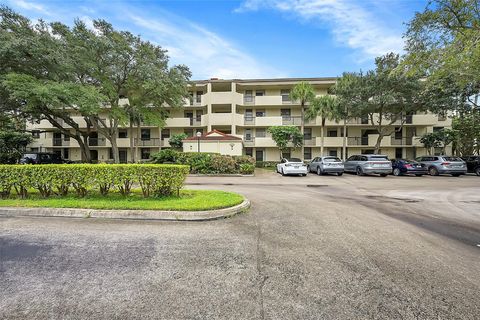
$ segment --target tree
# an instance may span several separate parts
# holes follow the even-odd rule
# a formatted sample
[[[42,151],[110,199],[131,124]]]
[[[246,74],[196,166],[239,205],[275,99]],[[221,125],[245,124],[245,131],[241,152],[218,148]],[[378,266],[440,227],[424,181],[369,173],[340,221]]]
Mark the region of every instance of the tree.
[[[305,119],[308,120],[313,119],[320,115],[321,119],[321,155],[324,156],[324,129],[326,120],[333,121],[333,120],[338,122],[342,116],[343,113],[338,105],[335,97],[330,95],[326,95],[314,98],[310,106],[307,110],[305,114]]]
[[[28,144],[32,142],[32,136],[25,133],[21,133],[13,131],[0,131],[0,164],[13,164],[17,163],[25,149]]]
[[[187,83],[191,75],[187,67],[182,65],[168,67],[169,60],[165,50],[128,32],[115,30],[110,23],[103,20],[94,20],[93,29],[88,29],[84,23],[77,19],[72,29],[59,23],[52,24],[55,35],[65,43],[70,56],[77,56],[75,68],[77,72],[77,80],[83,84],[95,86],[105,98],[105,106],[109,112],[105,114],[99,113],[89,115],[89,121],[95,129],[111,142],[115,162],[119,163],[119,157],[117,144],[118,128],[125,125],[130,120],[132,108],[141,117],[142,121],[163,127],[168,114],[166,106],[173,108],[183,106],[184,98],[188,97]]]
[[[272,138],[275,142],[280,151],[280,158],[283,158],[283,152],[289,149],[289,144],[294,148],[303,146],[303,135],[300,131],[297,126],[273,126],[266,129],[272,136]]]
[[[467,114],[464,113],[462,116],[457,116],[452,119],[452,128],[456,134],[456,138],[454,142],[456,151],[459,155],[464,156],[476,154],[480,154],[480,114],[477,112],[470,112]]]
[[[442,153],[446,155],[446,147],[452,143],[456,140],[456,133],[454,130],[445,128],[443,129],[435,132],[437,140],[439,144],[442,149]]]
[[[430,132],[432,133],[427,133],[422,136],[419,140],[424,146],[427,150],[427,152],[430,156],[432,153],[432,149],[440,146],[435,132]]]
[[[396,54],[391,53],[375,59],[376,68],[366,73],[350,73],[345,81],[339,80],[343,85],[335,87],[335,93],[341,100],[341,105],[348,105],[350,116],[359,117],[367,116],[370,122],[379,134],[375,145],[375,154],[379,152],[381,142],[385,136],[389,136],[395,132],[395,126],[402,129],[407,115],[423,109],[419,96],[421,85],[420,81],[414,76],[410,76],[403,72],[398,72],[400,57]]]
[[[184,133],[179,133],[181,134],[172,135],[169,140],[169,143],[172,148],[181,149],[183,146],[183,140],[187,138],[188,136],[188,135]]]
[[[299,101],[301,108],[301,123],[300,130],[302,137],[304,133],[305,110],[305,106],[309,103],[312,102],[315,97],[315,93],[314,89],[310,83],[302,81],[295,85],[292,89],[290,93],[290,99],[293,101]],[[304,154],[303,142],[302,142],[301,151],[301,157],[303,160]]]

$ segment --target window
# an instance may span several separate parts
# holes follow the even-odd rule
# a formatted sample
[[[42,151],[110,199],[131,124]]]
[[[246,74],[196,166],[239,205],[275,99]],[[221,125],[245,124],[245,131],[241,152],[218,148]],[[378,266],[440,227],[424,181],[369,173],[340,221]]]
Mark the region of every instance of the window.
[[[249,156],[253,156],[253,148],[245,148],[245,155]]]
[[[113,159],[114,158],[113,153],[113,149],[111,148],[109,148],[109,159]]]
[[[119,129],[118,136],[118,138],[128,138],[128,134],[126,129]]]
[[[258,117],[265,117],[266,115],[266,113],[264,109],[257,109],[255,114],[257,118]]]
[[[354,156],[350,156],[347,160],[348,161],[356,161],[357,156],[353,155]]]
[[[196,103],[201,103],[201,96],[203,95],[203,91],[197,91],[196,94]]]
[[[288,151],[289,152],[285,151],[287,152],[283,152],[283,156],[284,158],[289,159],[291,157],[291,153]]]
[[[337,137],[338,135],[337,136],[338,132],[337,129],[331,129],[327,131],[327,137]]]
[[[361,117],[361,124],[367,124],[369,123],[369,119],[368,116],[363,116],[365,117]]]
[[[35,138],[40,138],[40,131],[38,130],[33,130],[32,133],[32,137]]]
[[[64,135],[64,141],[70,141],[70,136],[66,135],[65,133]]]
[[[249,103],[254,102],[253,91],[251,90],[245,90],[244,97],[244,102]]]
[[[256,90],[255,95],[258,96],[263,96],[265,95],[265,91],[263,90]]]
[[[336,157],[338,156],[338,153],[336,149],[332,150],[329,150],[329,156]]]
[[[437,132],[442,130],[445,128],[443,127],[433,127],[433,132]]]
[[[141,129],[141,140],[150,140],[150,131],[152,130],[148,129]]]
[[[266,137],[266,129],[264,128],[256,128],[256,137]]]
[[[398,127],[396,127],[395,130],[395,139],[402,139],[402,128]]]
[[[291,109],[281,109],[281,116],[285,119],[290,119],[291,115]]]
[[[253,119],[253,109],[246,109],[245,112],[244,117],[245,121],[253,121],[254,117]]]
[[[255,157],[256,161],[263,161],[263,157],[264,151],[261,149],[257,149],[255,153]]]
[[[304,150],[304,159],[308,159],[308,160],[312,158],[312,148],[310,147],[305,147]]]
[[[144,160],[148,160],[150,157],[150,148],[142,148],[141,151],[141,159]]]
[[[161,139],[166,139],[170,138],[170,130],[168,129],[162,129],[161,134]]]
[[[39,152],[39,148],[37,147],[33,147],[35,148],[30,148],[30,151],[33,152]]]
[[[281,92],[282,102],[290,102],[290,89],[282,89]]]
[[[68,148],[64,148],[63,151],[63,155],[64,159],[69,159],[69,150]]]
[[[403,158],[403,149],[401,148],[395,148],[395,157],[396,159],[400,159]]]
[[[304,128],[304,140],[311,140],[312,138],[312,128]]]

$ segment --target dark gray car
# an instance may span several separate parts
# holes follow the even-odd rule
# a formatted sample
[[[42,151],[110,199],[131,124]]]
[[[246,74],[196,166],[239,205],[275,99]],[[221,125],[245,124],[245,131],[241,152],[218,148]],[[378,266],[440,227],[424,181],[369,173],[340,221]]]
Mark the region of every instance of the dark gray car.
[[[321,157],[317,157],[312,160],[309,164],[308,168],[309,172],[314,172],[320,175],[330,173],[334,173],[341,177],[344,171],[344,166],[342,161],[338,157],[330,156],[323,156]]]
[[[374,174],[378,174],[383,177],[385,177],[392,172],[392,166],[391,162],[386,155],[366,154],[362,154],[360,155],[354,155],[350,156],[344,164],[344,168],[345,172],[352,172],[358,175]]]
[[[461,158],[452,156],[438,155],[440,156],[427,156],[417,157],[415,161],[422,163],[427,167],[429,174],[433,176],[437,176],[440,174],[451,174],[452,176],[456,176],[465,175],[467,172],[467,167],[465,162]]]

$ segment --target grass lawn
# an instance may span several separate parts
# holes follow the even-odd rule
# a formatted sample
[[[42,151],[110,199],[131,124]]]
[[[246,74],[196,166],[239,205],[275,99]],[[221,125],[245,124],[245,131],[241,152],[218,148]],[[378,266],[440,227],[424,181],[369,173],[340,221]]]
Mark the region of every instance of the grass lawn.
[[[39,207],[62,208],[78,208],[101,209],[124,209],[143,210],[196,211],[225,208],[239,204],[245,199],[241,195],[230,192],[210,190],[181,190],[180,196],[158,197],[144,198],[139,190],[134,190],[131,195],[125,197],[116,192],[112,192],[107,196],[102,196],[92,192],[84,198],[77,197],[73,194],[64,197],[54,196],[44,199],[38,193],[30,192],[27,199],[19,199],[12,195],[10,199],[4,199],[0,200],[0,207]]]

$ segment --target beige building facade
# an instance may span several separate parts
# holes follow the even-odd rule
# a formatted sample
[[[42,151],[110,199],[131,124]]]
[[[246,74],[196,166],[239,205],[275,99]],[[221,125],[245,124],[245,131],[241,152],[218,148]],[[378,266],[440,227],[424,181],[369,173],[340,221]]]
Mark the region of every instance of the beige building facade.
[[[289,94],[294,85],[301,81],[308,81],[314,88],[317,95],[324,95],[335,82],[336,78],[287,78],[283,79],[226,80],[214,79],[194,82],[190,88],[190,97],[182,108],[171,109],[164,128],[146,125],[130,130],[127,126],[119,130],[117,142],[122,163],[131,160],[131,142],[136,147],[132,149],[139,160],[147,160],[151,153],[170,147],[168,140],[174,134],[185,133],[190,137],[196,137],[197,132],[204,134],[215,131],[240,138],[232,146],[224,144],[220,147],[209,146],[207,151],[234,154],[252,155],[258,161],[279,161],[280,153],[267,130],[270,126],[292,125],[301,126],[301,108],[298,103],[289,99]],[[451,119],[429,113],[419,113],[406,116],[403,125],[399,122],[391,127],[397,129],[393,135],[384,138],[381,144],[381,153],[393,158],[412,158],[428,153],[418,139],[423,134],[451,126]],[[35,140],[30,146],[31,151],[43,151],[59,153],[65,158],[76,161],[81,160],[81,151],[76,141],[65,136],[59,132],[46,120],[39,123],[28,123],[28,130],[32,130]],[[373,152],[377,137],[373,126],[368,119],[355,118],[348,120],[346,134],[347,156],[355,154]],[[308,160],[320,155],[321,139],[321,117],[305,122],[304,143],[304,154],[300,148],[292,150],[285,155]],[[342,157],[343,135],[343,123],[327,121],[324,131],[324,154]],[[96,132],[92,132],[89,141],[93,159],[99,162],[111,162],[113,158],[109,141]],[[86,127],[85,120],[79,115],[73,115],[80,127]],[[186,151],[197,151],[195,143],[187,141]]]

